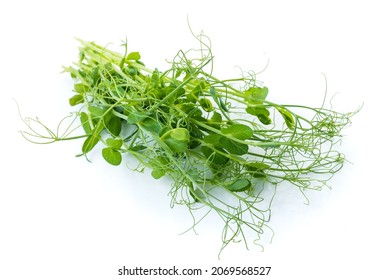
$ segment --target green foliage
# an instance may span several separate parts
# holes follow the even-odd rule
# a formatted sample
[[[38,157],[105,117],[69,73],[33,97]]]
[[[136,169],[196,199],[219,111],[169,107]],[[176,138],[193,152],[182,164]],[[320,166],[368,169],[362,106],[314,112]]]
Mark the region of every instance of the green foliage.
[[[253,131],[249,126],[242,124],[232,124],[232,125],[225,128],[222,128],[221,131],[224,135],[233,137],[238,139],[245,140],[251,138],[253,135]]]
[[[80,106],[68,128],[60,135],[60,127],[54,132],[46,127],[37,119],[26,122],[31,131],[23,134],[26,138],[41,139],[46,142],[84,138],[81,150],[86,157],[101,142],[104,146],[101,151],[102,157],[110,164],[116,166],[122,163],[124,154],[135,157],[139,162],[138,171],[150,167],[152,177],[158,179],[167,175],[173,182],[170,192],[173,204],[187,205],[197,223],[195,210],[202,206],[216,212],[226,224],[223,233],[223,248],[232,241],[246,240],[246,232],[251,231],[259,239],[266,228],[269,218],[271,199],[265,207],[259,206],[265,199],[262,190],[274,189],[277,184],[286,184],[302,189],[321,189],[327,182],[343,165],[344,157],[335,147],[340,140],[342,129],[349,124],[352,113],[341,113],[325,108],[313,108],[308,106],[277,104],[268,100],[269,89],[253,79],[252,75],[229,80],[219,79],[211,75],[213,56],[210,49],[203,42],[200,37],[202,57],[189,57],[197,51],[179,52],[171,62],[171,67],[164,72],[146,67],[140,60],[140,52],[127,52],[127,44],[123,45],[125,50],[123,55],[95,43],[80,40],[80,55],[75,65],[63,68],[75,82],[73,96],[68,100],[71,106]],[[32,125],[39,125],[48,135],[39,133]],[[79,135],[73,135],[81,127]]]
[[[251,186],[251,182],[247,179],[238,179],[230,185],[227,186],[227,188],[231,191],[236,192],[240,192],[248,190]]]

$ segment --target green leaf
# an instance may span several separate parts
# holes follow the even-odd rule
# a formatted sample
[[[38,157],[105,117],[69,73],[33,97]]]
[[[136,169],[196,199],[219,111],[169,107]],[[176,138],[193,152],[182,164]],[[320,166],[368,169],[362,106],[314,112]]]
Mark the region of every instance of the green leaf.
[[[148,114],[135,111],[130,111],[128,115],[128,116],[127,120],[128,124],[136,124],[141,121],[145,119],[148,116],[146,115]]]
[[[120,149],[123,143],[123,140],[121,139],[117,139],[109,138],[106,140],[106,144],[113,149],[118,150]]]
[[[141,145],[137,145],[132,147],[128,150],[136,152],[144,150],[148,147],[147,146]]]
[[[226,186],[227,189],[234,192],[241,192],[247,190],[251,187],[251,182],[247,179],[239,179],[230,185]]]
[[[190,131],[190,139],[188,143],[188,147],[191,149],[193,149],[201,144],[198,140],[203,138],[203,134],[200,129],[196,125],[192,124],[191,124],[189,129]]]
[[[217,94],[215,87],[211,86],[209,90],[209,92],[212,97],[216,103],[219,107],[220,110],[223,111],[228,112],[228,109],[222,98],[218,97]]]
[[[222,149],[216,149],[214,150],[210,148],[206,146],[202,146],[201,149],[201,150],[204,155],[210,162],[211,163],[217,165],[222,165],[228,162],[229,160],[229,158],[225,157],[225,156],[218,153],[215,150],[218,150],[222,152],[226,152]]]
[[[161,169],[155,169],[153,170],[152,170],[151,174],[154,179],[158,179],[162,177],[166,174],[165,170]]]
[[[263,106],[259,107],[248,107],[246,108],[246,112],[257,117],[261,123],[262,123],[266,125],[271,124],[272,121],[270,117],[270,113],[268,109],[267,109]]]
[[[81,94],[84,93],[89,92],[90,88],[88,86],[81,83],[77,83],[79,84],[75,84],[74,87],[74,91]]]
[[[221,135],[217,134],[211,134],[206,136],[203,140],[207,143],[212,144],[215,148],[219,149],[223,149],[227,150],[230,154],[238,155],[242,155],[247,154],[249,148],[247,144],[245,144],[239,143]]]
[[[171,152],[177,153],[181,153],[187,150],[188,146],[188,141],[180,141],[173,138],[168,137],[168,138],[163,139],[163,142],[173,151]]]
[[[131,76],[137,75],[138,73],[138,71],[135,67],[129,66],[125,68],[124,69],[125,73],[129,74]]]
[[[122,160],[122,156],[121,153],[110,147],[108,147],[103,149],[102,150],[102,155],[105,160],[109,163],[116,166],[120,164]]]
[[[93,67],[92,75],[93,85],[96,85],[98,80],[99,80],[99,69],[100,68],[96,67],[94,69]]]
[[[193,80],[193,84],[197,85],[191,90],[190,94],[192,94],[198,97],[200,93],[207,91],[210,85],[204,78],[201,78]]]
[[[262,87],[252,87],[250,88],[244,92],[246,101],[251,104],[262,104],[263,102],[266,98],[268,94],[268,88],[266,87],[260,88]]]
[[[107,130],[112,134],[112,135],[117,136],[120,134],[122,127],[122,123],[121,118],[120,118],[116,116],[112,115],[112,116],[106,125]]]
[[[220,140],[222,137],[222,135],[214,133],[210,134],[206,136],[205,136],[203,140],[207,143],[211,144],[215,146],[218,146],[220,144]]]
[[[238,155],[243,155],[248,153],[249,147],[247,144],[238,143],[238,142],[232,140],[225,137],[222,137],[221,136],[219,145],[225,149],[231,154]]]
[[[133,60],[135,61],[140,60],[141,57],[139,52],[132,52],[128,54],[126,58],[126,60]]]
[[[241,124],[233,124],[228,127],[224,128],[221,129],[221,131],[224,135],[228,135],[238,139],[245,140],[251,138],[253,135],[253,131],[249,126]]]
[[[219,113],[215,111],[212,116],[211,119],[212,122],[215,123],[219,124],[219,126],[222,121],[222,115]]]
[[[260,170],[270,169],[269,168],[271,167],[267,164],[262,162],[258,162],[257,161],[253,162],[248,162],[245,164],[247,169],[251,171]]]
[[[104,108],[99,106],[93,105],[89,105],[88,108],[88,110],[93,118],[98,118],[103,116],[107,110],[107,108]]]
[[[84,142],[82,148],[83,155],[84,154],[86,154],[92,150],[96,145],[99,141],[99,137],[97,135],[93,134],[89,136],[88,136]]]
[[[266,177],[266,173],[263,171],[270,168],[270,166],[269,165],[262,162],[247,162],[245,165],[246,168],[251,174],[254,178],[264,178]]]
[[[177,108],[184,112],[185,114],[190,115],[198,108],[192,103],[189,103],[188,102],[184,103],[178,104],[174,107]]]
[[[70,106],[75,106],[79,104],[83,103],[83,96],[81,94],[77,94],[73,96],[69,99],[69,102]]]
[[[80,120],[83,128],[86,134],[88,135],[92,133],[92,131],[89,121],[88,114],[84,112],[81,112],[80,116]]]
[[[209,112],[211,112],[213,110],[213,106],[210,100],[205,98],[201,98],[199,102],[201,107],[202,107],[204,111]]]
[[[187,129],[183,128],[176,128],[171,130],[170,135],[173,139],[181,141],[189,141],[190,137],[189,131]]]
[[[161,124],[156,120],[150,117],[147,117],[139,123],[143,128],[150,132],[152,132],[156,134],[158,134],[162,128]]]
[[[155,69],[152,74],[151,79],[151,83],[152,87],[156,87],[159,86],[159,74],[160,74],[158,70],[156,69]]]
[[[221,125],[222,121],[222,115],[219,113],[215,111],[212,116],[211,119],[208,120],[208,125],[219,130],[220,130]]]
[[[294,118],[290,111],[284,108],[280,107],[276,107],[276,108],[280,113],[284,119],[286,124],[288,128],[292,130],[294,128],[295,122]]]

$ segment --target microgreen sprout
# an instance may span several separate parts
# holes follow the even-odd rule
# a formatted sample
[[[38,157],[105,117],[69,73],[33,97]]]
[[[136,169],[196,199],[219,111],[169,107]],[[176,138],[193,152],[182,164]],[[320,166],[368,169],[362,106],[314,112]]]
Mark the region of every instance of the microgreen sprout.
[[[246,76],[223,80],[213,76],[213,54],[200,35],[201,46],[198,50],[179,51],[170,64],[170,68],[164,71],[148,68],[143,64],[139,52],[128,52],[127,42],[123,43],[124,55],[94,43],[78,39],[80,55],[78,61],[64,69],[74,80],[74,94],[69,100],[70,105],[79,108],[72,114],[69,126],[62,132],[50,130],[37,119],[25,121],[30,129],[21,133],[31,141],[51,142],[84,138],[80,155],[87,156],[101,142],[105,147],[101,149],[102,157],[111,165],[120,165],[126,154],[138,160],[139,164],[136,170],[150,168],[152,176],[156,179],[166,176],[173,182],[170,191],[172,205],[186,205],[193,215],[193,227],[210,212],[216,213],[225,223],[222,233],[222,249],[233,241],[243,240],[248,247],[247,233],[252,231],[259,240],[268,226],[271,204],[277,185],[287,183],[302,190],[319,190],[326,186],[328,181],[344,164],[344,155],[335,149],[341,138],[342,129],[350,123],[350,118],[356,112],[342,113],[323,107],[314,107],[292,104],[277,104],[267,99],[269,90],[251,72]],[[199,218],[195,212],[201,208],[206,209]],[[273,191],[268,198],[264,193],[269,189]],[[43,128],[43,133],[36,130],[36,126]]]

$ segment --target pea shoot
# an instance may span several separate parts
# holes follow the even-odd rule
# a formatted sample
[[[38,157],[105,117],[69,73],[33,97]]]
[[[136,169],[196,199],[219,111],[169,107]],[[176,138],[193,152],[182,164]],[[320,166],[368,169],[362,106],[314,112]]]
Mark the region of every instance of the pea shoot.
[[[65,129],[61,129],[65,122],[61,122],[56,132],[50,129],[37,119],[25,120],[30,129],[21,133],[32,142],[48,143],[66,140],[83,139],[80,155],[87,157],[92,150],[99,149],[103,158],[110,164],[116,166],[121,164],[129,157],[136,158],[139,164],[135,169],[142,170],[149,168],[153,177],[157,179],[168,176],[172,183],[170,193],[173,205],[186,205],[193,217],[193,227],[212,211],[226,223],[222,232],[222,249],[233,241],[243,240],[247,247],[247,233],[251,232],[260,240],[269,220],[272,197],[266,197],[263,191],[269,189],[275,192],[276,186],[287,183],[302,190],[312,189],[319,190],[326,186],[328,181],[343,165],[345,158],[336,148],[341,138],[341,132],[350,122],[350,118],[357,112],[341,113],[328,108],[289,104],[278,104],[268,100],[269,89],[251,75],[225,80],[214,77],[211,70],[213,61],[211,49],[200,38],[201,46],[200,50],[179,51],[170,63],[170,68],[162,71],[145,67],[139,52],[128,52],[127,42],[123,43],[124,53],[119,53],[97,44],[79,39],[80,44],[78,61],[64,69],[74,81],[74,94],[69,100],[69,105],[78,109],[65,119],[71,120]],[[200,217],[195,214],[200,207],[207,210]],[[38,132],[37,126],[43,128],[43,132]]]

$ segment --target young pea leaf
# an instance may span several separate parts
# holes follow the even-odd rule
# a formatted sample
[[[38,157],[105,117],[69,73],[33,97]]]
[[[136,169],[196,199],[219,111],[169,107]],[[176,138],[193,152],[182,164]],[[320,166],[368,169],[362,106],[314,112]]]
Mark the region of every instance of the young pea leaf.
[[[189,131],[187,129],[183,128],[176,128],[171,130],[170,135],[173,139],[180,141],[189,141],[190,137]]]
[[[135,61],[140,60],[141,57],[139,52],[132,52],[128,54],[126,58],[126,60],[133,60]]]
[[[211,134],[210,134],[206,136],[205,136],[203,140],[207,143],[211,144],[215,146],[219,146],[220,144],[220,140],[223,136],[219,134],[213,133]]]
[[[138,70],[135,67],[129,66],[125,68],[124,67],[124,72],[130,75],[130,76],[134,76],[138,74]]]
[[[105,160],[109,163],[116,166],[120,164],[122,160],[122,156],[121,153],[110,147],[108,147],[102,149],[102,155]]]
[[[221,132],[225,135],[228,135],[238,139],[245,140],[251,138],[253,135],[253,131],[249,126],[241,124],[234,124],[225,128],[221,128]]]
[[[117,139],[109,138],[106,140],[106,144],[113,149],[118,150],[120,149],[123,143],[123,140],[121,139]]]
[[[188,145],[190,137],[189,132],[184,128],[179,128],[169,131],[160,138],[169,148],[173,153],[180,153],[184,152],[188,149]]]
[[[145,119],[147,116],[147,114],[145,113],[134,111],[130,111],[128,115],[128,116],[127,120],[128,124],[136,124],[141,121]]]
[[[211,112],[213,110],[213,106],[210,100],[209,100],[205,98],[201,98],[199,102],[201,107],[202,107],[204,111],[209,112]]]
[[[86,134],[88,135],[92,133],[92,130],[90,125],[89,122],[88,114],[84,113],[86,112],[81,112],[80,116],[80,120],[83,128]]]
[[[158,134],[162,128],[161,124],[156,120],[150,117],[147,117],[139,123],[141,126],[150,132],[152,132],[156,134]]]
[[[212,86],[209,91],[210,94],[218,106],[220,110],[225,111],[223,112],[228,112],[228,109],[223,100],[219,97],[217,95],[216,89]]]
[[[234,192],[241,192],[247,190],[251,187],[251,182],[247,179],[238,179],[230,185],[226,186],[227,189]]]
[[[69,99],[69,102],[70,106],[75,106],[79,104],[83,103],[83,96],[81,94],[77,94],[73,96]]]
[[[107,130],[114,136],[118,136],[120,134],[122,127],[122,123],[121,118],[120,118],[116,116],[112,115],[112,116],[106,125]]]
[[[90,89],[87,85],[80,83],[76,84],[74,86],[74,91],[81,94],[90,91]]]
[[[222,122],[222,115],[219,113],[215,111],[212,116],[210,120],[211,122],[219,125],[220,127],[220,123]]]
[[[249,170],[253,171],[258,170],[263,170],[268,169],[271,167],[267,164],[262,162],[258,162],[256,161],[254,162],[247,162],[246,164],[246,168]]]
[[[206,146],[202,146],[201,149],[202,152],[207,159],[213,164],[218,165],[222,165],[228,162],[229,160],[229,158],[225,157],[225,156],[218,153],[215,150],[218,150],[225,153],[225,152],[223,149],[219,148],[214,150],[210,148]]]
[[[225,149],[231,154],[238,155],[243,155],[248,153],[249,147],[247,144],[238,143],[238,142],[232,140],[225,137],[222,137],[221,136],[219,145]]]
[[[203,134],[200,129],[196,125],[192,124],[191,124],[189,129],[190,131],[190,139],[188,143],[188,147],[192,149],[193,149],[201,144],[198,140],[203,138]]]
[[[157,168],[158,169],[153,169],[151,173],[151,174],[154,179],[158,179],[162,177],[166,174],[165,170]]]
[[[246,112],[257,117],[261,123],[262,123],[266,125],[270,124],[272,122],[270,117],[270,113],[268,109],[267,109],[263,106],[259,107],[248,107],[246,108]]]
[[[138,145],[134,146],[128,149],[131,151],[138,152],[146,149],[147,147],[148,146],[141,145]]]
[[[155,69],[152,74],[151,79],[151,86],[154,88],[159,86],[160,79],[159,78],[159,71],[156,69]]]
[[[107,110],[107,108],[102,107],[94,105],[89,105],[88,108],[88,110],[93,118],[98,118],[103,116]]]
[[[200,94],[208,90],[209,86],[209,83],[207,82],[202,78],[192,81],[192,82],[197,85],[191,90],[187,96],[188,100],[191,102],[196,103]]]
[[[98,121],[92,131],[92,129],[91,129],[91,133],[86,139],[83,144],[82,149],[83,154],[85,154],[91,151],[96,145],[99,142],[100,138],[100,133],[103,131],[104,127],[103,121],[100,118],[100,121]],[[87,128],[87,125],[85,125],[86,129],[90,129],[91,128]]]
[[[95,134],[91,134],[93,135],[88,136],[84,142],[82,148],[83,155],[84,154],[86,154],[90,152],[96,145],[99,141],[99,137]]]
[[[244,92],[246,101],[251,104],[262,104],[263,102],[266,98],[268,94],[268,88],[266,87],[260,88],[262,87],[252,87],[250,88]]]
[[[188,146],[188,141],[183,141],[177,140],[171,137],[168,137],[162,140],[170,148],[173,153],[181,153],[187,150]]]
[[[288,128],[292,130],[295,124],[294,118],[290,111],[284,108],[280,107],[276,107],[276,108],[280,113],[284,119],[286,124]]]
[[[99,69],[98,67],[94,67],[93,72],[92,70],[92,75],[93,85],[96,85],[100,77],[99,76]]]
[[[263,171],[270,168],[270,166],[269,165],[262,162],[248,162],[245,166],[248,171],[250,171],[251,175],[255,178],[264,178],[266,177],[266,173]]]

